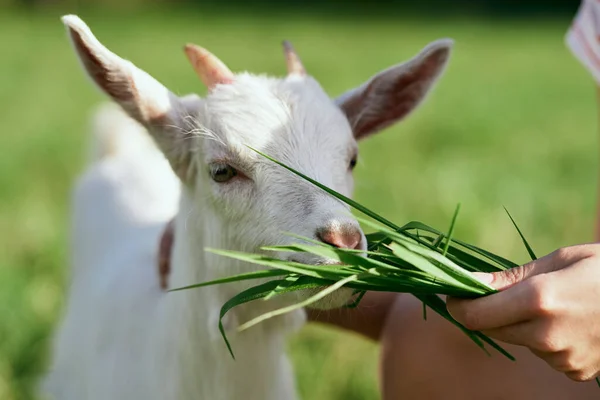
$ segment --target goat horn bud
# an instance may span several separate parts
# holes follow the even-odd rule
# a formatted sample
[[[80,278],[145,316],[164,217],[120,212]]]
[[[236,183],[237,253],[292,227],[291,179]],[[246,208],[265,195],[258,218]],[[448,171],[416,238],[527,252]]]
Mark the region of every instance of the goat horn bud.
[[[184,49],[184,50],[196,73],[209,90],[213,89],[218,84],[227,84],[232,83],[234,79],[234,75],[224,63],[214,55],[207,50],[199,46],[192,44],[187,44]]]
[[[293,47],[289,41],[283,41],[284,55],[285,53],[287,67],[288,71],[288,76],[293,74],[301,76],[306,76],[306,71]]]

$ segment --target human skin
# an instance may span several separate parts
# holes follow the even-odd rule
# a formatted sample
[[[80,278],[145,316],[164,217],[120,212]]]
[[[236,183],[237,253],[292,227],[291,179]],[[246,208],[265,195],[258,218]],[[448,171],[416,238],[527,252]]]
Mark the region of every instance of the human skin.
[[[577,381],[591,380],[600,373],[600,302],[600,244],[590,244],[563,248],[549,255],[521,267],[495,274],[485,274],[488,282],[501,292],[476,300],[449,299],[448,308],[452,315],[470,329],[480,330],[492,337],[504,342],[525,346],[554,369]]]
[[[427,320],[423,319],[422,303],[409,294],[368,293],[357,309],[332,310],[325,312],[308,311],[309,320],[343,328],[380,342],[380,384],[383,400],[409,399],[509,399],[513,400],[542,398],[547,399],[597,399],[600,395],[600,389],[594,382],[577,383],[549,367],[544,361],[533,354],[526,347],[501,344],[518,360],[514,363],[490,348],[490,357],[478,347],[457,328],[431,310],[427,314]]]

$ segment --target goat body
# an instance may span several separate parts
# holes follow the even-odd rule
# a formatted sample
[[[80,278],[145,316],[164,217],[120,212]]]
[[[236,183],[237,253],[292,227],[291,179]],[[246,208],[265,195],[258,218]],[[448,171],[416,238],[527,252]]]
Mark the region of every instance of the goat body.
[[[141,126],[113,106],[102,110],[98,122],[112,132],[99,132],[99,146],[111,148],[89,167],[76,186],[73,203],[72,251],[73,275],[67,311],[56,341],[54,370],[47,383],[49,391],[58,399],[294,399],[293,374],[284,353],[283,334],[302,323],[302,314],[295,315],[296,322],[280,329],[271,329],[266,325],[242,335],[231,336],[238,360],[232,360],[218,332],[218,311],[228,295],[214,288],[169,294],[159,288],[155,269],[157,242],[166,222],[177,213],[180,194],[179,181],[161,152],[156,149]],[[191,237],[185,242],[177,241],[175,256],[194,257],[195,249],[203,250],[201,238]],[[193,264],[201,269],[203,257],[200,251]],[[225,271],[227,260],[217,259]],[[187,214],[183,213],[178,218],[185,219]],[[175,226],[186,228],[184,223]]]

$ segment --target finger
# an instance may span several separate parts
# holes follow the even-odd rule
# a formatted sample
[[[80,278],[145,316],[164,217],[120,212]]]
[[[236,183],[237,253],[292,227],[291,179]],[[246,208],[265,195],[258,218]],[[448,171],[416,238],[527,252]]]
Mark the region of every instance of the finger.
[[[531,284],[529,280],[519,285],[514,286],[504,291],[487,296],[472,300],[459,299],[455,298],[448,298],[447,303],[448,310],[452,316],[466,327],[473,330],[488,330],[508,326],[527,321],[535,316],[536,308],[531,306],[537,300],[536,296],[539,289],[535,288],[537,284]]]
[[[589,251],[586,246],[574,246],[572,247],[562,248],[548,255],[521,266],[493,273],[491,278],[487,278],[491,286],[499,290],[504,290],[533,276],[558,270],[579,261],[584,258],[588,257]]]
[[[578,354],[571,349],[567,349],[565,350],[552,352],[536,351],[531,351],[536,355],[541,358],[554,369],[564,373],[572,379],[579,381],[582,381],[590,379],[590,373],[585,373],[591,371],[586,362],[588,358],[584,355]]]
[[[586,266],[593,255],[598,252],[598,244],[592,244],[564,248],[515,270],[512,278],[509,271],[504,271],[504,275],[494,275],[494,277],[500,276],[505,278],[504,283],[511,282],[522,282],[516,285],[508,285],[508,288],[498,293],[474,300],[461,300],[450,297],[447,302],[448,310],[452,316],[468,328],[476,330],[488,330],[523,322],[541,315],[551,313],[556,305],[556,291],[561,291],[566,280],[560,278],[576,273],[575,269],[566,267],[576,265]],[[496,282],[499,287],[502,283]]]
[[[532,320],[511,325],[492,329],[482,330],[482,333],[494,339],[510,344],[524,346],[531,348],[532,341],[531,338],[531,332],[534,328]]]
[[[599,374],[600,370],[597,365],[586,363],[584,358],[579,357],[579,360],[572,351],[566,350],[555,352],[550,352],[538,351],[531,349],[532,353],[539,357],[555,370],[563,373],[572,380],[579,382],[583,382],[592,380]]]
[[[489,273],[476,272],[472,273],[478,280],[498,290],[504,290],[532,276],[546,272],[553,268],[551,259],[546,257],[536,260],[524,265],[501,271]]]
[[[539,357],[544,359],[554,366],[559,361],[565,358],[557,358],[554,354],[564,353],[569,346],[569,340],[565,340],[565,334],[554,334],[548,321],[542,320],[532,320],[512,325],[489,330],[484,330],[483,333],[495,339],[511,344],[528,347],[531,351]],[[561,369],[561,373],[567,371]]]
[[[585,382],[590,381],[600,375],[600,373],[597,368],[584,369],[586,370],[574,371],[566,372],[565,374],[568,378],[577,382]]]
[[[576,372],[571,363],[570,358],[570,352],[566,350],[562,351],[554,352],[543,351],[532,349],[530,349],[532,353],[547,363],[550,367],[559,372],[567,374]]]
[[[586,285],[583,276],[594,277],[594,272],[584,273],[589,270],[597,269],[597,260],[590,257],[585,251],[579,251],[571,256],[567,253],[560,252],[553,257],[559,259],[553,266],[559,265],[562,269],[549,273],[533,276],[517,285],[512,286],[501,292],[485,297],[473,300],[466,300],[448,299],[448,310],[457,320],[469,328],[477,330],[489,330],[511,325],[537,318],[540,322],[550,316],[558,316],[565,313],[565,308],[569,308],[569,314],[574,316],[577,311],[581,314],[581,297],[578,291]],[[595,312],[590,318],[596,318]],[[564,284],[571,281],[570,285]],[[570,298],[574,300],[567,302]],[[570,268],[562,267],[566,265]]]

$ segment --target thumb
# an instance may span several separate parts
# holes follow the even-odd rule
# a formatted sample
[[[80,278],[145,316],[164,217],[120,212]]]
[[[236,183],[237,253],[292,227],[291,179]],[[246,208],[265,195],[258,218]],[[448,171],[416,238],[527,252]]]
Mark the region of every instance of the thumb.
[[[561,251],[559,251],[521,266],[516,267],[501,271],[490,273],[484,273],[476,272],[472,274],[482,282],[489,285],[498,290],[503,290],[512,286],[533,276],[553,271],[562,268],[566,262],[570,263],[569,260],[558,260],[559,256],[555,255]]]

